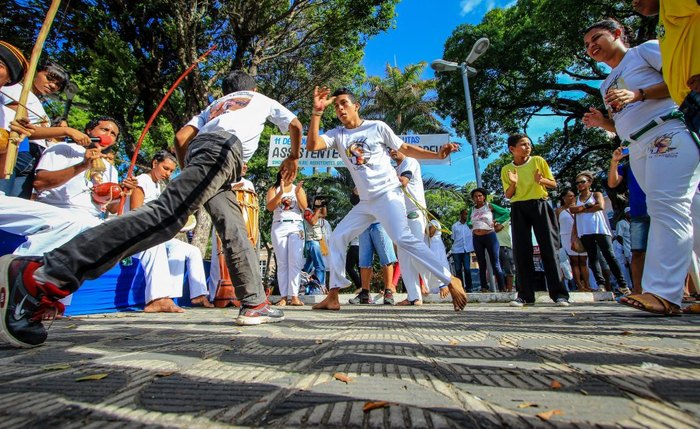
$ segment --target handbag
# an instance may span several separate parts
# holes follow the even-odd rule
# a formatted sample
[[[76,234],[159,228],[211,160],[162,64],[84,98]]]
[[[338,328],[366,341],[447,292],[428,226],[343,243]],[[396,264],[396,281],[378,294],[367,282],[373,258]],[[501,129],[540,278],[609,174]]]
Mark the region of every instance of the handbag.
[[[584,246],[577,234],[576,216],[567,211],[574,219],[574,227],[572,230],[570,247],[572,251],[579,253],[585,253],[586,251]]]

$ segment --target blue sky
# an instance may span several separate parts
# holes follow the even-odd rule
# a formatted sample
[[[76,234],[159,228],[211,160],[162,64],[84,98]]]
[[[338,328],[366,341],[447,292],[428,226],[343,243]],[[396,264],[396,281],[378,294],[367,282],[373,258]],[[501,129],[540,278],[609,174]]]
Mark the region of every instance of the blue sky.
[[[445,41],[459,24],[478,24],[486,12],[496,7],[507,7],[515,3],[514,0],[441,0],[437,1],[415,0],[403,0],[398,4],[395,28],[375,37],[368,42],[363,63],[368,75],[384,76],[386,64],[396,65],[400,68],[423,61],[428,63],[442,57]],[[431,176],[444,181],[461,185],[469,181],[476,181],[471,153],[471,148],[463,138],[458,137],[452,132],[453,140],[464,145],[462,151],[452,155],[452,164],[450,168],[424,166],[423,176]],[[529,123],[528,132],[535,141],[546,132],[561,126],[561,121],[546,117],[536,117]],[[479,159],[481,173],[495,156],[489,159]],[[434,78],[433,70],[427,67],[423,78]],[[474,94],[479,89],[472,87],[471,90]],[[474,66],[479,69],[479,61]]]

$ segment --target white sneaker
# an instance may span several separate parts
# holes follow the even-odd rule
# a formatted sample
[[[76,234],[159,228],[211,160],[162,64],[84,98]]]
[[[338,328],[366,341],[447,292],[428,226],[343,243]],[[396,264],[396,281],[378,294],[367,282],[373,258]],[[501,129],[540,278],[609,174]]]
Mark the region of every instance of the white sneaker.
[[[569,301],[565,298],[558,298],[555,302],[556,305],[562,307],[569,307],[570,305]]]

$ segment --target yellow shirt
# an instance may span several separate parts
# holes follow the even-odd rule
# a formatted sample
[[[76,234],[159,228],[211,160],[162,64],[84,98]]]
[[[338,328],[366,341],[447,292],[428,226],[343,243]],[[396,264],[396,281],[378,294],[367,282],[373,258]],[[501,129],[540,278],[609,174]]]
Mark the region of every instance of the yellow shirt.
[[[501,178],[504,189],[504,191],[508,189],[511,183],[508,177],[508,171],[517,170],[518,178],[515,193],[510,199],[511,202],[542,199],[548,198],[548,193],[545,187],[535,182],[535,174],[538,169],[544,178],[554,180],[549,166],[545,160],[539,156],[532,156],[524,164],[517,166],[512,163],[505,165],[501,171]]]
[[[660,20],[657,30],[660,46],[663,68],[663,77],[668,86],[671,97],[679,106],[690,91],[686,83],[690,77],[700,74],[700,13],[700,7],[696,0],[660,0]]]

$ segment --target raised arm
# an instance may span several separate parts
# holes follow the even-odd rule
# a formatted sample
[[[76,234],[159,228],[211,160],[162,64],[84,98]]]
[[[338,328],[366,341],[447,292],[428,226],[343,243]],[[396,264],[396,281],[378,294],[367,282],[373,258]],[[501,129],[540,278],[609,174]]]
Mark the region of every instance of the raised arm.
[[[620,185],[623,179],[618,173],[618,169],[619,163],[624,157],[622,154],[622,147],[618,147],[613,153],[610,163],[607,182],[608,186],[613,189]]]
[[[307,135],[306,148],[309,151],[313,151],[322,150],[327,148],[327,143],[319,136],[320,120],[326,107],[332,104],[336,97],[329,97],[331,90],[327,87],[318,88],[318,86],[314,88],[313,105],[313,110]]]
[[[448,143],[442,146],[438,152],[433,152],[411,144],[403,143],[399,150],[400,152],[409,157],[417,159],[445,159],[449,154],[460,150],[460,146],[458,144]]]

